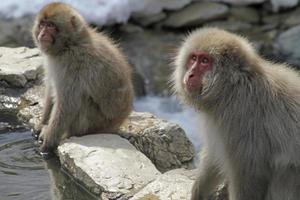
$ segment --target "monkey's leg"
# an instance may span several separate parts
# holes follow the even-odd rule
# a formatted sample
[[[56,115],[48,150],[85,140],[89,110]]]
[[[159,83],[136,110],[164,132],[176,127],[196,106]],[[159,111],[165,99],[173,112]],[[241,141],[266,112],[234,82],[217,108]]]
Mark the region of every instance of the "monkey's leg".
[[[59,143],[61,138],[65,131],[67,126],[69,125],[73,118],[74,114],[73,112],[77,113],[75,108],[73,109],[70,105],[72,104],[64,102],[59,102],[59,100],[57,100],[53,106],[48,125],[44,128],[43,128],[39,139],[42,140],[42,144],[40,148],[41,153],[42,152],[49,152],[53,150],[57,147]]]
[[[50,86],[46,87],[46,90],[44,106],[41,118],[41,122],[36,126],[35,127],[33,133],[33,135],[37,140],[43,128],[43,126],[47,124],[51,113],[51,111],[53,107],[53,100],[51,94],[51,92],[49,87]]]
[[[266,200],[299,200],[300,198],[300,166],[296,167],[297,166],[284,166],[274,172],[270,185],[268,189],[268,194]]]
[[[41,120],[41,124],[47,124],[50,117],[51,111],[53,107],[53,100],[51,94],[50,89],[47,89],[46,100],[45,98],[44,108]]]
[[[222,176],[219,171],[217,167],[209,157],[204,149],[201,153],[201,157],[200,172],[195,183],[194,184],[192,191],[192,196],[191,200],[207,200],[208,198],[217,187],[223,180]]]
[[[250,173],[251,169],[246,169],[248,170],[242,170],[243,172],[237,174],[237,173],[228,176],[230,177],[229,182],[229,194],[230,200],[265,200],[267,193],[267,192],[269,181],[264,172],[258,173],[259,172]]]

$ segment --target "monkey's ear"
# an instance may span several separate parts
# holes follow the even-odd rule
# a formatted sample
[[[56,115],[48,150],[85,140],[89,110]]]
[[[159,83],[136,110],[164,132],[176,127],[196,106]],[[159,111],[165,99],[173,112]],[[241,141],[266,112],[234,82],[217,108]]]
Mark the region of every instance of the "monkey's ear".
[[[84,27],[85,26],[85,22],[81,20],[81,19],[76,16],[72,16],[70,20],[70,22],[73,28],[73,30],[80,32]]]
[[[73,28],[76,29],[78,28],[78,22],[76,21],[76,17],[74,16],[72,16],[70,21]]]

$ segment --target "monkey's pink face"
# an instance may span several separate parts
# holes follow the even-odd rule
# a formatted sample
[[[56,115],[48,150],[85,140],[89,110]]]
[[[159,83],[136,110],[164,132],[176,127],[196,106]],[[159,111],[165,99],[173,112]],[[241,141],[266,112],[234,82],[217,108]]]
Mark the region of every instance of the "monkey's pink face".
[[[190,54],[186,62],[186,72],[183,79],[183,83],[185,87],[185,89],[189,92],[202,91],[203,83],[203,78],[204,76],[207,72],[212,70],[213,60],[209,53],[201,51],[195,51]]]
[[[43,20],[39,23],[38,28],[38,32],[37,39],[41,46],[45,47],[49,47],[51,45],[55,42],[55,38],[58,32],[58,30],[57,26],[53,23],[48,21],[43,21]]]

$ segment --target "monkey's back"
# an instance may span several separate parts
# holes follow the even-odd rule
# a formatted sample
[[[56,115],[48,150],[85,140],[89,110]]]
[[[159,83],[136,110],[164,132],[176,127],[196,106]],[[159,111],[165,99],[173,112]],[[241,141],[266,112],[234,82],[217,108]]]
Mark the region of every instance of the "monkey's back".
[[[272,130],[273,137],[270,137],[275,139],[274,144],[278,144],[279,147],[280,145],[281,153],[276,154],[274,159],[276,165],[280,165],[288,159],[291,163],[297,164],[300,169],[300,99],[300,77],[299,72],[285,65],[274,64],[265,61],[264,67],[265,73],[264,73],[272,89],[270,95],[272,95],[272,101],[269,101],[270,105],[265,105],[270,107],[270,113],[263,113],[267,116],[269,116],[269,120],[267,121],[269,130]]]
[[[88,103],[92,108],[87,115],[92,119],[97,116],[101,122],[99,127],[99,121],[94,123],[98,130],[103,131],[115,131],[126,118],[132,110],[134,94],[131,76],[132,70],[126,59],[123,55],[117,44],[115,44],[112,40],[102,33],[93,33],[92,37],[94,46],[94,50],[91,53],[94,62],[93,65],[92,79],[94,79],[91,84],[94,84],[95,92],[98,91],[98,95],[93,95],[93,92],[90,92],[91,99],[86,99],[90,102]],[[101,125],[106,124],[106,127]]]
[[[48,63],[48,74],[49,79],[57,79],[52,81],[54,86],[54,93],[59,89],[65,98],[67,98],[69,104],[75,104],[79,112],[74,112],[74,122],[68,131],[74,135],[83,135],[89,132],[102,132],[115,131],[126,118],[132,110],[134,94],[131,78],[131,69],[125,58],[115,44],[107,37],[99,33],[93,33],[92,42],[93,45],[89,45],[85,48],[81,46],[72,48],[70,52],[65,52],[64,59],[56,58],[56,63]],[[65,59],[66,55],[70,59]]]

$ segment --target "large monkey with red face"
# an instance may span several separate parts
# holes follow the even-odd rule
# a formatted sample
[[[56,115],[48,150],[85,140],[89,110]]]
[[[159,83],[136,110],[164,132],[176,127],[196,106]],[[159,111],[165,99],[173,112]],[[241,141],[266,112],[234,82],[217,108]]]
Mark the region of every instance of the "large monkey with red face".
[[[73,135],[77,136],[92,133],[116,131],[131,111],[133,99],[133,87],[131,81],[131,70],[125,58],[116,45],[106,36],[90,28],[80,14],[68,5],[61,3],[51,3],[43,8],[37,15],[33,29],[33,37],[36,44],[41,51],[45,59],[46,82],[46,91],[45,104],[40,125],[36,128],[41,131],[39,138],[42,143],[40,148],[41,152],[48,152],[56,148],[64,134],[67,137]]]
[[[182,100],[206,116],[206,122],[207,130],[198,130],[203,133],[204,143],[199,177],[194,185],[192,195],[192,200],[207,200],[220,182],[225,181],[228,185],[230,200],[300,200],[300,78],[299,73],[285,65],[272,63],[261,58],[246,39],[226,31],[214,28],[203,28],[190,34],[181,47],[175,60],[176,67],[174,71],[173,80],[175,91]]]

